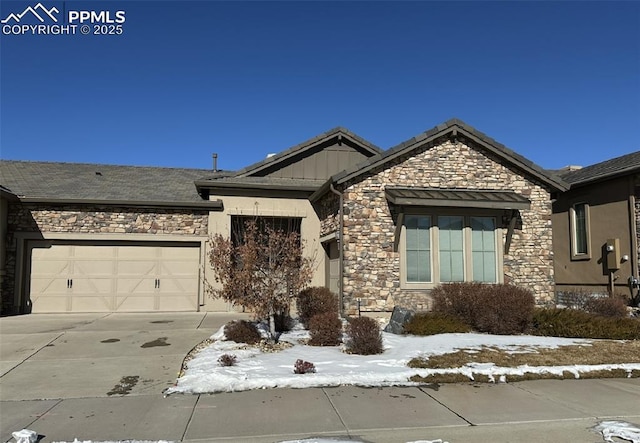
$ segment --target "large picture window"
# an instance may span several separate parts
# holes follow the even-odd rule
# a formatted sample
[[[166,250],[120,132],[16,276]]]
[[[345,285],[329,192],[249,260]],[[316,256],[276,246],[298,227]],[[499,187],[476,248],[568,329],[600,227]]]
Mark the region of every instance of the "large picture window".
[[[499,262],[502,258],[499,253],[498,242],[500,238],[495,217],[489,216],[475,216],[439,214],[422,215],[413,214],[404,216],[403,236],[401,241],[403,248],[401,259],[402,281],[405,287],[414,288],[431,287],[441,283],[470,281],[499,283],[501,279]]]

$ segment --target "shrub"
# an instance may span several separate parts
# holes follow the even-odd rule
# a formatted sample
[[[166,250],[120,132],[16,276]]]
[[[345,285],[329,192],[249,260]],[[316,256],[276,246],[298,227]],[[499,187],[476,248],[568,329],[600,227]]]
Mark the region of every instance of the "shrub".
[[[254,323],[244,320],[240,320],[238,321],[232,321],[225,326],[224,332],[227,339],[239,343],[255,344],[261,340],[261,335]]]
[[[327,288],[323,287],[310,287],[300,292],[297,298],[297,310],[300,322],[308,329],[311,318],[318,314],[328,312],[332,312],[338,314],[339,310],[337,296]]]
[[[357,317],[349,320],[346,330],[348,338],[346,342],[346,350],[348,353],[366,355],[379,354],[383,352],[382,335],[377,321],[368,317]]]
[[[537,335],[561,337],[599,339],[628,340],[640,339],[640,320],[629,318],[618,318],[606,317],[574,309],[545,309],[541,308],[535,310],[533,320],[533,333]]]
[[[504,284],[463,283],[450,283],[434,288],[432,294],[434,301],[433,311],[458,318],[479,332],[484,332],[492,334],[517,334],[525,332],[531,324],[535,302],[532,292],[523,288]]]
[[[590,313],[601,315],[606,317],[623,318],[628,317],[627,304],[626,300],[623,296],[617,295],[604,297],[589,297],[584,304],[584,310]]]
[[[222,354],[218,359],[218,363],[222,366],[233,366],[235,365],[237,361],[237,357],[235,355],[227,354]]]
[[[315,365],[313,363],[305,361],[301,359],[299,359],[295,362],[294,367],[294,373],[297,374],[315,373],[316,371]]]
[[[313,346],[335,346],[341,343],[342,333],[342,322],[335,312],[326,312],[313,316],[309,322],[310,339],[309,344]]]
[[[403,325],[405,334],[409,334],[423,336],[433,335],[447,333],[465,333],[471,331],[471,327],[457,317],[436,312],[415,314],[413,318]]]
[[[289,314],[288,309],[287,311],[281,312],[274,315],[275,327],[276,332],[280,332],[279,333],[291,331],[294,325],[294,321]]]

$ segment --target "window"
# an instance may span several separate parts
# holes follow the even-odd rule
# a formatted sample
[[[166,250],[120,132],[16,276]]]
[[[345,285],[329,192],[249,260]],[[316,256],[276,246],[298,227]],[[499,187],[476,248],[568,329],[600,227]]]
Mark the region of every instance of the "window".
[[[439,243],[440,269],[440,282],[457,282],[464,281],[464,253],[463,230],[463,217],[459,216],[440,216],[438,219]]]
[[[586,259],[590,258],[589,237],[589,207],[587,203],[581,202],[572,205],[570,212],[570,223],[572,247],[572,259]]]
[[[467,281],[490,282],[499,282],[503,278],[498,271],[502,258],[498,247],[499,233],[494,216],[473,216],[441,214],[420,215],[416,214],[407,214],[404,218],[403,234],[401,240],[401,280],[404,288],[429,288],[441,283]]]
[[[412,282],[431,282],[431,243],[430,239],[431,217],[407,216],[405,220],[406,232],[407,275],[407,281]]]
[[[260,231],[265,231],[268,227],[275,231],[282,231],[286,233],[293,232],[297,233],[300,237],[301,229],[301,218],[293,217],[250,216],[231,216],[231,239],[233,244],[236,245],[242,244],[247,223],[251,222],[255,222],[257,227]]]
[[[297,217],[282,217],[260,216],[234,216],[231,216],[231,234],[230,238],[233,246],[236,247],[245,243],[246,230],[250,223],[255,223],[258,233],[255,240],[260,242],[265,248],[269,243],[269,238],[267,234],[267,229],[271,229],[274,232],[281,232],[288,234],[292,232],[297,234],[299,245],[301,241],[301,225],[302,219]],[[237,254],[233,259],[237,267],[242,267],[243,265],[240,258]]]
[[[482,282],[495,282],[497,273],[496,268],[497,257],[496,256],[495,219],[491,217],[471,217],[472,253],[473,274],[472,277],[473,281]]]

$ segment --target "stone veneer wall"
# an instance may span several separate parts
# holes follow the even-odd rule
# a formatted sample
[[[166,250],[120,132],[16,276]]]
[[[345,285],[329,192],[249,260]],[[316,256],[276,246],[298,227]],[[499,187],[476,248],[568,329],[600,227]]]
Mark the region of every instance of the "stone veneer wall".
[[[121,233],[189,235],[208,236],[208,211],[204,210],[151,209],[104,206],[63,205],[59,206],[36,204],[10,203],[8,207],[7,222],[7,240],[6,263],[7,275],[3,282],[2,293],[3,312],[7,312],[12,308],[15,280],[17,242],[15,234],[19,232],[26,233],[48,232],[53,233]]]
[[[314,203],[314,209],[318,215],[320,222],[320,237],[339,231],[339,208],[340,200],[338,196],[331,192],[329,192],[321,197],[318,201]]]
[[[430,309],[430,299],[427,291],[402,290],[400,286],[400,256],[394,249],[395,217],[386,199],[384,191],[385,185],[427,187],[509,190],[525,196],[531,201],[531,209],[521,211],[522,229],[516,229],[513,235],[509,254],[503,257],[505,281],[533,290],[538,303],[543,304],[552,301],[554,288],[551,219],[551,202],[549,192],[539,184],[533,183],[489,157],[490,153],[482,153],[461,142],[446,141],[430,149],[423,148],[386,165],[384,169],[370,172],[363,178],[344,184],[344,290],[345,312],[353,314],[360,298],[362,311],[388,311],[398,304],[421,310]]]

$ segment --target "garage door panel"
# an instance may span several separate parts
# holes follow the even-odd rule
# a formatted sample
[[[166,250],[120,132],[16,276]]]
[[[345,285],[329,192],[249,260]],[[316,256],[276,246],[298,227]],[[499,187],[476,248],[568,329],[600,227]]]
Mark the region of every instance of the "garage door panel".
[[[47,294],[45,297],[41,294],[32,294],[31,298],[32,312],[40,312],[57,313],[68,312],[71,310],[70,297],[66,295],[53,295]]]
[[[110,293],[106,296],[90,295],[84,293],[80,296],[76,296],[70,297],[71,303],[70,311],[77,312],[112,312],[114,308],[113,298]]]
[[[38,259],[38,261],[43,260],[55,260],[56,258],[65,260],[70,256],[72,247],[68,245],[51,245],[41,248],[34,248],[32,251],[32,257]]]
[[[155,311],[159,310],[156,301],[156,296],[153,294],[134,294],[136,295],[120,296],[116,296],[115,299],[116,306],[114,310],[121,312],[142,312]]]
[[[198,268],[197,263],[183,262],[176,261],[172,260],[173,261],[164,261],[159,264],[158,274],[160,278],[168,278],[177,277],[175,278],[183,277],[192,278],[198,276]]]
[[[193,311],[197,309],[197,306],[194,299],[191,297],[185,296],[180,297],[172,297],[171,299],[167,299],[162,297],[159,298],[159,306],[158,310],[163,311]]]
[[[124,260],[118,259],[116,266],[116,274],[124,276],[145,276],[154,277],[156,273],[157,263],[158,262],[145,260]]]
[[[73,273],[75,277],[85,276],[89,278],[93,277],[98,278],[102,278],[106,276],[113,276],[114,272],[114,268],[113,261],[107,260],[79,261],[77,256],[73,263]]]
[[[130,294],[153,294],[156,290],[156,279],[152,277],[143,278],[137,277],[127,277],[119,277],[117,280],[116,294],[126,296]]]
[[[179,246],[177,247],[163,247],[159,248],[160,255],[165,259],[173,259],[182,261],[199,262],[199,250],[196,248],[185,246]]]
[[[47,293],[52,294],[66,295],[68,288],[68,279],[64,278],[44,276],[40,276],[31,280],[31,291],[32,297],[38,295]]]
[[[46,276],[57,277],[63,274],[69,274],[71,265],[69,261],[64,261],[57,259],[54,260],[43,260],[39,261],[32,266],[32,274],[36,273],[35,274],[39,276]]]
[[[186,293],[192,293],[197,290],[197,280],[195,281],[191,278],[177,278],[169,278],[161,279],[159,283],[159,294],[164,297],[175,295],[178,296],[182,295]]]
[[[73,257],[76,259],[103,260],[108,261],[112,261],[116,255],[117,247],[113,246],[106,246],[93,245],[89,246],[72,246],[73,250]]]
[[[193,311],[198,309],[200,247],[194,246],[113,245],[75,244],[71,245],[55,245],[45,248],[34,247],[31,251],[32,269],[30,284],[30,295],[33,302],[33,312],[113,312],[158,311]]]
[[[160,248],[153,246],[118,246],[117,255],[120,260],[133,260],[131,261],[146,260],[152,261],[157,258],[159,253],[158,250]]]
[[[71,279],[71,292],[74,294],[101,295],[112,295],[114,288],[114,278],[111,276],[104,277],[94,276],[76,276]]]

